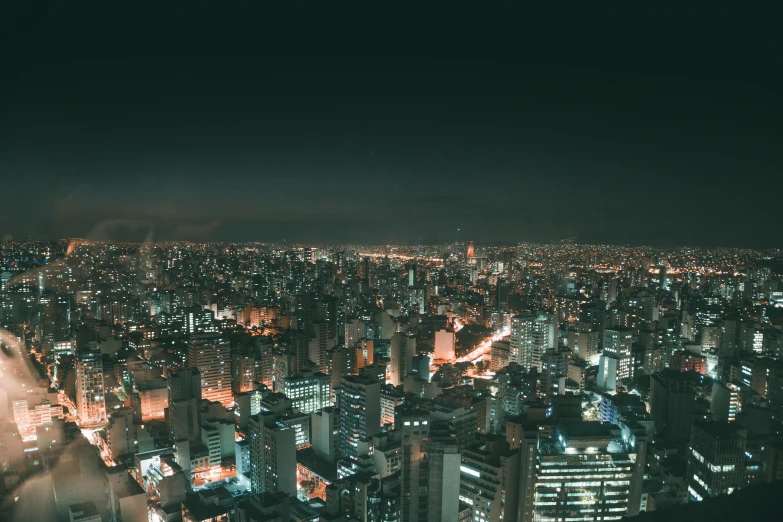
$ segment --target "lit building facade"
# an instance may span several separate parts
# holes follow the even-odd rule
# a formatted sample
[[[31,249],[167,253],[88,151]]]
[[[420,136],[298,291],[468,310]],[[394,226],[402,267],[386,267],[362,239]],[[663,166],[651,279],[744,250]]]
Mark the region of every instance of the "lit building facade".
[[[745,463],[746,431],[739,428],[736,423],[720,422],[702,422],[694,422],[691,432],[686,478],[688,485],[689,497],[691,501],[701,501],[707,498],[725,494],[730,494],[745,485]]]
[[[281,422],[274,420],[274,416],[255,415],[251,417],[249,425],[250,429],[250,467],[251,489],[254,494],[279,491],[291,495],[296,495],[296,451],[295,430]]]
[[[599,360],[599,369],[596,382],[599,387],[608,390],[614,390],[621,380],[633,378],[634,374],[634,362],[632,352],[633,331],[629,329],[621,328],[605,329],[603,339],[604,343],[603,350]]]
[[[518,451],[511,451],[505,440],[494,437],[485,443],[480,443],[465,449],[462,453],[460,469],[460,489],[459,500],[471,506],[472,521],[515,522],[517,518],[517,496],[520,464]]]
[[[230,345],[228,341],[217,334],[206,333],[193,336],[189,342],[187,358],[189,368],[197,368],[201,375],[201,388],[202,398],[210,401],[219,402],[225,406],[229,406],[233,401],[232,386]]]
[[[340,428],[339,448],[341,457],[355,459],[359,457],[358,447],[360,441],[376,435],[380,430],[381,413],[380,408],[380,382],[372,379],[356,376],[348,376],[343,379],[338,395],[338,405],[340,417],[339,429]]]
[[[100,422],[106,418],[105,394],[104,385],[102,355],[100,351],[83,351],[79,350],[74,361],[76,369],[76,403],[78,416],[82,424]]]
[[[552,438],[540,440],[538,450],[538,467],[535,479],[532,520],[545,521],[566,520],[570,521],[619,520],[625,516],[638,514],[646,451],[646,440],[642,436],[631,443],[625,441],[608,427],[597,422],[576,422],[556,426]]]
[[[285,394],[291,401],[293,408],[297,409],[303,413],[309,414],[320,410],[331,405],[331,391],[330,376],[319,372],[304,372],[291,376],[287,377],[282,380],[281,392]]]
[[[541,371],[543,354],[548,350],[555,348],[556,341],[555,332],[555,322],[553,316],[528,312],[511,318],[510,358],[508,362],[515,362],[522,365],[527,370],[534,368]]]

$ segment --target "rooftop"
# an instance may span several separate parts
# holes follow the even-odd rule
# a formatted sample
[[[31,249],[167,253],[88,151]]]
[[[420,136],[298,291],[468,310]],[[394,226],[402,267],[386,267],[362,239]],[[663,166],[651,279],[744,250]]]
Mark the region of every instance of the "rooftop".
[[[311,448],[306,448],[297,451],[296,456],[297,463],[303,465],[313,473],[331,483],[337,482],[337,466],[316,455],[314,450]]]
[[[613,435],[612,431],[608,426],[597,421],[590,421],[588,422],[583,422],[563,423],[558,425],[558,430],[565,434],[570,439],[591,439],[589,438],[600,439],[611,438]]]
[[[68,507],[71,514],[72,519],[74,522],[99,516],[97,508],[92,501],[88,501],[88,502],[73,504]]]
[[[697,427],[706,433],[712,438],[720,440],[729,440],[741,437],[739,432],[740,428],[736,425],[728,422],[714,421],[702,421],[694,423],[696,427]]]

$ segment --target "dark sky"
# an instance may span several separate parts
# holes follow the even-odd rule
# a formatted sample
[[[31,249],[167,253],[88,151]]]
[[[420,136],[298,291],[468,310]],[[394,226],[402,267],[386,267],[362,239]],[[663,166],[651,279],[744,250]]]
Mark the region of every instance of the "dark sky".
[[[680,245],[779,247],[783,152],[783,105],[779,33],[771,13],[703,12],[503,12],[312,12],[284,13],[229,9],[216,2],[165,10],[155,3],[75,11],[67,2],[31,6],[31,2],[6,2],[0,10],[0,178],[2,182],[0,233],[20,238],[66,237],[237,240],[446,242],[458,239],[493,241],[544,241],[578,235],[580,242]]]

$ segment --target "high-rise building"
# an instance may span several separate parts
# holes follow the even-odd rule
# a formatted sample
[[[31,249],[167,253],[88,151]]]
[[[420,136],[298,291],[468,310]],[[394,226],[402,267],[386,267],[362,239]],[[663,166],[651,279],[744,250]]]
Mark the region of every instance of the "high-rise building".
[[[313,413],[331,405],[331,393],[330,376],[319,372],[304,372],[291,376],[287,377],[282,380],[281,390],[291,401],[292,407],[304,413]]]
[[[542,356],[547,350],[556,348],[555,325],[554,316],[529,312],[511,318],[510,362],[517,362],[527,369],[535,368],[540,372],[542,368]]]
[[[243,351],[239,351],[231,354],[232,384],[232,390],[234,394],[243,393],[253,390],[254,384],[257,380],[257,372],[258,362],[252,352]]]
[[[434,359],[442,359],[448,361],[454,360],[456,356],[455,347],[455,333],[452,331],[443,329],[438,331],[435,334],[434,347]]]
[[[296,495],[296,438],[295,429],[275,419],[275,415],[266,415],[260,414],[252,416],[249,423],[250,431],[250,465],[251,489],[254,494],[264,493],[281,492],[294,496]]]
[[[573,352],[576,357],[584,361],[594,364],[598,363],[599,352],[600,346],[599,331],[593,327],[590,323],[577,322],[568,332],[568,342],[569,350]]]
[[[720,349],[719,354],[721,359],[731,359],[737,356],[738,352],[737,333],[737,319],[724,319],[721,324],[720,339]]]
[[[359,457],[358,447],[360,441],[376,435],[380,430],[380,382],[372,379],[356,376],[348,376],[343,379],[337,395],[340,415],[340,423],[339,450],[342,458],[354,459]]]
[[[112,459],[118,462],[124,457],[138,453],[150,451],[154,450],[154,441],[150,431],[143,425],[137,424],[133,422],[133,413],[131,408],[121,408],[112,412],[106,430],[106,440],[109,454]]]
[[[357,354],[357,350],[346,348],[342,346],[337,346],[328,352],[327,359],[327,370],[330,377],[331,388],[334,392],[341,384],[343,377],[348,375],[357,374],[357,363],[356,358]]]
[[[724,494],[730,494],[745,485],[745,454],[747,431],[739,428],[736,423],[699,421],[693,424],[691,431],[686,478],[689,496],[692,501],[698,501]]]
[[[524,495],[520,495],[520,511],[525,512],[520,522],[559,520],[587,521],[598,520],[619,520],[625,516],[639,514],[641,491],[645,463],[646,439],[640,434],[627,442],[608,427],[597,422],[573,422],[556,425],[551,438],[538,440],[537,473],[523,463],[520,490],[524,492],[530,488],[530,480],[534,481],[533,508],[531,512]]]
[[[345,338],[344,345],[348,348],[353,348],[364,336],[364,323],[359,319],[353,319],[345,322]]]
[[[397,522],[401,520],[400,505],[400,477],[398,473],[384,477],[375,477],[369,474],[362,474],[357,476],[352,515],[360,522],[367,522],[382,521]],[[332,520],[331,516],[323,520]]]
[[[185,334],[197,334],[216,331],[213,325],[214,319],[214,315],[212,310],[208,309],[203,309],[198,306],[194,306],[183,309],[184,317]]]
[[[372,365],[374,361],[374,340],[360,339],[355,348],[356,350],[356,361],[357,359],[356,367],[359,369]]]
[[[454,479],[460,475],[460,455],[455,434],[447,422],[430,420],[429,412],[412,406],[402,408],[398,415],[398,424],[402,434],[400,467],[401,475],[401,521],[406,522],[420,521],[443,522],[458,520],[460,482]]]
[[[332,407],[327,407],[311,414],[311,441],[312,447],[316,455],[329,462],[335,462],[338,453],[339,435],[338,427],[339,419],[337,410]]]
[[[539,433],[538,426],[532,423],[519,422],[519,430],[512,430],[511,440],[507,429],[506,439],[512,449],[519,449],[519,458],[520,466],[518,479],[517,508],[517,522],[532,522],[535,503],[535,488],[538,459],[538,441]]]
[[[395,386],[401,385],[411,370],[411,363],[414,353],[411,353],[411,343],[415,351],[415,336],[412,343],[409,342],[410,338],[404,332],[395,332],[390,341],[390,383]]]
[[[505,440],[496,436],[490,436],[486,442],[478,443],[464,450],[462,454],[460,469],[460,501],[471,505],[471,521],[484,520],[492,522],[515,522],[517,518],[520,463],[520,453],[510,449]]]
[[[713,421],[734,422],[741,409],[740,389],[735,383],[726,383],[714,381],[712,389],[711,400],[711,413]]]
[[[476,258],[475,249],[473,241],[469,241],[466,253],[466,257],[468,262],[468,264],[472,265],[476,264]]]
[[[542,391],[548,395],[561,395],[565,393],[566,380],[568,375],[569,357],[568,352],[560,352],[553,350],[549,350],[542,356]]]
[[[189,368],[197,368],[201,376],[201,391],[203,399],[220,403],[227,407],[233,402],[230,346],[228,341],[218,334],[206,333],[192,336],[188,346],[187,364]]]
[[[417,282],[417,266],[415,262],[408,263],[407,267],[408,281],[408,286],[411,287],[415,286]]]
[[[599,369],[596,382],[599,387],[609,390],[614,390],[621,380],[633,378],[634,374],[634,361],[632,353],[632,344],[633,334],[632,330],[623,328],[605,329],[603,338],[604,346],[599,361]]]
[[[702,375],[706,375],[707,369],[707,357],[684,351],[677,351],[670,355],[669,367],[674,370],[682,372],[689,371],[694,371]]]
[[[169,373],[167,385],[168,391],[168,406],[166,410],[166,416],[168,421],[170,441],[174,442],[186,440],[191,441],[199,440],[199,409],[202,398],[201,391],[201,375],[197,369],[186,368],[179,371]]]
[[[100,351],[94,350],[78,350],[74,362],[76,369],[76,405],[79,418],[82,424],[88,424],[103,421],[106,417],[106,412],[103,367],[102,355]]]
[[[682,443],[687,442],[696,404],[696,388],[701,381],[701,375],[695,372],[678,372],[670,370],[666,370],[651,377],[650,395],[650,414],[655,423],[656,431],[669,443]]]
[[[234,457],[236,448],[235,441],[235,424],[227,419],[218,419],[212,418],[202,420],[202,425],[200,429],[201,435],[201,445],[207,449],[208,453],[209,467],[213,469],[219,469],[224,458]]]
[[[430,413],[430,418],[433,422],[440,421],[447,423],[453,432],[453,437],[460,451],[469,446],[473,445],[476,441],[477,427],[477,411],[470,407],[458,406],[452,406],[444,404],[436,404]]]
[[[331,335],[328,322],[313,322],[310,328],[311,334],[308,345],[308,356],[311,362],[321,371],[327,371],[329,362],[327,356],[327,352],[333,348],[336,344],[336,339]]]
[[[667,265],[663,265],[660,267],[659,278],[659,286],[661,290],[669,291],[669,286],[668,269]]]
[[[396,408],[405,403],[405,393],[386,388],[381,391],[380,396],[381,422],[381,426],[388,426],[395,427],[395,414]]]
[[[253,415],[255,415],[261,411],[262,392],[260,389],[235,395],[236,407],[234,410],[237,426],[243,431],[248,426],[249,418]]]

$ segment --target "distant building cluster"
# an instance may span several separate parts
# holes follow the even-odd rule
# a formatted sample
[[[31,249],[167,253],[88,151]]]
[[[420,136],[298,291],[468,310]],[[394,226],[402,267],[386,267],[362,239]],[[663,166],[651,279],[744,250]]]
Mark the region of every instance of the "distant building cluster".
[[[0,519],[76,522],[527,522],[615,520],[707,499],[783,478],[783,267],[779,253],[732,249],[656,249],[571,244],[494,246],[476,242],[421,246],[59,242],[2,243],[0,262]]]

